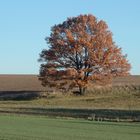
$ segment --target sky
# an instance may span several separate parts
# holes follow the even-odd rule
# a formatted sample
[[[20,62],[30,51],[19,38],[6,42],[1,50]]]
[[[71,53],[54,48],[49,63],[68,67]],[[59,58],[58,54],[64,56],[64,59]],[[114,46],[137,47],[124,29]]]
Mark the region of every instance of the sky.
[[[77,16],[81,14],[92,14],[98,18],[98,20],[104,20],[108,24],[109,28],[113,34],[113,38],[117,45],[122,48],[124,54],[128,54],[128,59],[132,67],[131,74],[138,75],[140,74],[140,0],[0,0],[0,74],[39,74],[39,69],[40,63],[37,61],[39,57],[39,53],[44,49],[48,47],[45,41],[45,38],[50,35],[50,30],[53,25],[61,23],[67,19],[67,17],[73,17]]]

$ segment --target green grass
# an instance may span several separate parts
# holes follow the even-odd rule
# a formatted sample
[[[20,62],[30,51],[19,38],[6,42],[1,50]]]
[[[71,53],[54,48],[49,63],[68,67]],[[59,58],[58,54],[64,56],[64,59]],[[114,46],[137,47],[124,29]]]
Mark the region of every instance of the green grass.
[[[42,117],[28,116],[24,116],[10,115],[12,116],[6,115],[0,115],[0,140],[123,140],[139,140],[140,138],[140,124],[132,123],[119,123],[103,122],[99,122],[80,120],[70,119],[72,120],[64,119],[54,119]]]

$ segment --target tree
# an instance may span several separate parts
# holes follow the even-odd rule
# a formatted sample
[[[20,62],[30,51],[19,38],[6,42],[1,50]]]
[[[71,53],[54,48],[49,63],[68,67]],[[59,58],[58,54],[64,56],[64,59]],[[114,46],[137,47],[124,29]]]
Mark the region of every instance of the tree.
[[[39,78],[44,86],[48,85],[54,87],[66,87],[66,85],[71,88],[77,86],[79,89],[79,94],[83,94],[90,83],[94,80],[102,80],[106,78],[110,79],[112,77],[128,75],[129,74],[130,66],[127,59],[125,54],[123,56],[121,48],[117,47],[115,43],[112,38],[112,34],[109,30],[107,25],[103,20],[98,21],[97,18],[92,15],[79,15],[81,16],[69,18],[61,24],[56,25],[52,27],[50,37],[47,37],[46,40],[49,45],[49,48],[42,51],[40,55],[40,60],[42,63],[40,69],[40,73]]]

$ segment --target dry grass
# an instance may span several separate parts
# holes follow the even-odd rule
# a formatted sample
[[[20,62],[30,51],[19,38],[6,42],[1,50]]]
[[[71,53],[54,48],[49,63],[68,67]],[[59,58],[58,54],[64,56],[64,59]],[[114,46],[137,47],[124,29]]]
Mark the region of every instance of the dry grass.
[[[121,86],[123,87],[118,87],[99,89],[89,90],[84,96],[80,96],[74,95],[70,93],[60,93],[54,94],[50,93],[50,94],[43,92],[45,93],[41,93],[41,95],[44,94],[43,97],[44,98],[39,98],[34,100],[20,101],[0,101],[0,108],[18,108],[22,107],[33,108],[58,108],[78,108],[97,109],[114,109],[133,110],[140,110],[140,86]],[[46,97],[45,95],[46,93]]]

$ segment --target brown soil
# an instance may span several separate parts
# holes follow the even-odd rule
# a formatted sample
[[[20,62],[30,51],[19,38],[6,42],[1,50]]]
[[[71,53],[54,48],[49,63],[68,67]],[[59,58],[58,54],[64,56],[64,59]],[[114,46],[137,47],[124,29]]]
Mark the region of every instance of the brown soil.
[[[38,79],[37,75],[0,75],[0,91],[43,91],[47,89],[48,88],[44,88],[41,84],[41,83]],[[125,85],[140,85],[140,76],[129,76],[127,77],[117,78],[113,80],[113,85],[122,85],[120,86]]]

